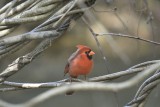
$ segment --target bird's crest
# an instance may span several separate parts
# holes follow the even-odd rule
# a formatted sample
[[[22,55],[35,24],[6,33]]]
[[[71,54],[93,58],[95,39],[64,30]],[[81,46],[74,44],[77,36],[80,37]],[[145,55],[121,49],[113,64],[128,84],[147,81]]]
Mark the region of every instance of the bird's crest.
[[[84,45],[77,45],[76,47],[79,49],[90,49],[90,48]]]

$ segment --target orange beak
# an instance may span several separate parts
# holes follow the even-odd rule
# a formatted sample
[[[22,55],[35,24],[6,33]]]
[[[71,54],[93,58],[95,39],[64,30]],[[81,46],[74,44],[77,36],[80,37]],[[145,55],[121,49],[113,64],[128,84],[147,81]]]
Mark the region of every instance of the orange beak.
[[[89,56],[94,55],[95,54],[92,50],[89,54]]]

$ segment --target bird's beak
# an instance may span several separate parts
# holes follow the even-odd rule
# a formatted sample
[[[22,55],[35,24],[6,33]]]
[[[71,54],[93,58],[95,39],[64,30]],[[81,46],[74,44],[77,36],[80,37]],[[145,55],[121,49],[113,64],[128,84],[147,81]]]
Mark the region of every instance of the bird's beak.
[[[89,56],[94,55],[95,54],[92,50],[89,54]]]

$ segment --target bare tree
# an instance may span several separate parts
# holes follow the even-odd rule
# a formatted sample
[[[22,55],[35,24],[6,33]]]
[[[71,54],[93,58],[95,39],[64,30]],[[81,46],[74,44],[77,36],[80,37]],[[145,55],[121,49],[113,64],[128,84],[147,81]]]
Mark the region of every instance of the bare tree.
[[[135,4],[142,4],[143,8],[141,9],[137,9],[136,11],[140,12],[136,33],[130,30],[120,16],[118,12],[118,7],[114,7],[109,10],[97,10],[96,7],[98,1],[94,0],[12,0],[3,6],[0,10],[0,60],[4,57],[8,56],[15,52],[24,48],[30,43],[35,40],[40,41],[31,52],[17,58],[6,67],[0,74],[0,89],[1,93],[5,93],[9,91],[15,92],[21,90],[30,89],[51,88],[51,89],[40,94],[23,103],[18,104],[14,104],[1,100],[0,101],[0,106],[5,107],[30,107],[35,106],[43,102],[52,97],[56,97],[58,95],[63,94],[69,91],[86,91],[90,90],[95,91],[105,91],[117,93],[121,92],[123,90],[131,88],[139,83],[144,82],[139,87],[134,98],[130,102],[126,102],[126,107],[144,107],[148,97],[151,93],[154,88],[159,84],[160,72],[160,60],[153,60],[134,65],[126,70],[113,73],[111,69],[108,68],[108,63],[101,44],[97,37],[105,36],[109,35],[106,40],[113,49],[113,51],[119,55],[120,59],[127,63],[130,61],[129,57],[122,51],[118,47],[116,42],[112,37],[126,38],[149,43],[155,45],[160,45],[160,43],[153,40],[146,39],[139,35],[140,24],[142,15],[142,13],[146,13],[147,21],[151,26],[152,34],[154,37],[153,24],[153,15],[148,5],[148,1],[144,0],[142,1],[130,0],[129,2],[130,8],[140,8]],[[90,78],[86,81],[79,79],[74,79],[72,83],[69,82],[69,79],[63,79],[58,81],[39,83],[35,83],[13,82],[6,80],[20,71],[26,66],[33,63],[31,62],[40,54],[46,50],[55,40],[64,35],[68,28],[69,30],[73,21],[81,20],[88,30],[92,36],[95,41],[102,58],[104,61],[106,68],[109,72],[109,74],[103,74],[105,75]],[[101,13],[105,13],[108,12],[113,13],[119,21],[123,27],[123,28],[126,33],[116,33],[108,32],[104,25],[97,18],[94,14]],[[18,27],[28,23],[32,25],[33,22],[38,22],[38,25],[28,32],[20,34],[13,36],[11,35]],[[93,27],[92,22],[96,22],[99,28],[104,29],[100,33],[96,31]],[[118,78],[125,76],[133,76],[120,82],[113,82]],[[106,0],[105,2],[108,6],[116,1],[113,0]]]

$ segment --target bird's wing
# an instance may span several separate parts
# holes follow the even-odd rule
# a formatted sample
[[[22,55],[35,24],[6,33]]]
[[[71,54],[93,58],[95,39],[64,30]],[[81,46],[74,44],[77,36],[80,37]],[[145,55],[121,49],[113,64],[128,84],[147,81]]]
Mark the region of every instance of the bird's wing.
[[[74,52],[69,58],[68,61],[70,64],[72,60],[78,55],[78,51]]]
[[[69,71],[70,63],[71,63],[73,59],[77,56],[78,52],[79,51],[77,51],[73,53],[69,58],[64,70],[64,77]]]
[[[64,70],[64,77],[69,71],[69,63],[67,63]]]

